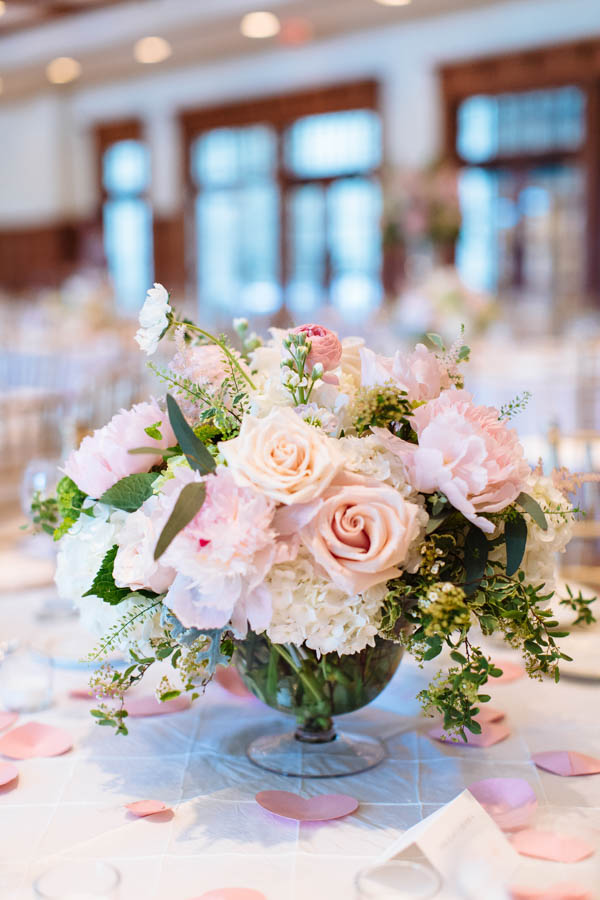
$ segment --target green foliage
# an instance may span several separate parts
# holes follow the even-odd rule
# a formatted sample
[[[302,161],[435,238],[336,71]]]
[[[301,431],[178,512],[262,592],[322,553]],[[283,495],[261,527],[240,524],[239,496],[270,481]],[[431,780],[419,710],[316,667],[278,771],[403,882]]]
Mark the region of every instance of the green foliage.
[[[516,415],[525,410],[532,396],[529,391],[525,391],[521,395],[517,395],[514,399],[505,404],[502,405],[499,412],[499,418],[502,419],[508,420],[512,418]]]
[[[575,596],[570,586],[566,585],[567,593],[567,597],[560,599],[560,604],[569,608],[577,614],[571,626],[572,627],[583,625],[590,625],[596,621],[591,609],[591,605],[596,601],[597,597],[584,598],[580,590]]]
[[[158,560],[175,537],[194,517],[203,505],[206,494],[206,485],[202,482],[193,482],[184,486],[166,523],[161,532],[154,551],[154,559]]]
[[[57,501],[55,497],[46,498],[42,498],[40,492],[35,492],[31,503],[30,512],[35,531],[41,530],[50,535],[54,535],[58,524],[60,515]]]
[[[473,595],[477,590],[485,573],[489,550],[489,543],[484,533],[476,525],[471,525],[465,538],[464,551],[465,579],[464,585],[465,595]]]
[[[371,388],[361,388],[356,395],[351,413],[359,437],[373,427],[387,427],[395,434],[409,440],[416,440],[408,418],[412,410],[405,391],[402,391],[391,384],[387,385],[378,385]]]
[[[105,555],[90,588],[83,596],[96,596],[111,605],[116,605],[120,603],[133,592],[128,587],[122,588],[118,587],[115,582],[113,573],[114,563],[118,549],[118,545],[114,545]]]
[[[147,473],[136,473],[125,476],[105,491],[99,499],[101,502],[127,512],[134,512],[142,506],[144,502],[152,496],[153,490],[153,483],[158,475],[155,471]]]
[[[149,426],[144,429],[145,433],[151,438],[158,440],[162,440],[162,434],[159,429],[162,424],[162,420]]]
[[[528,514],[543,531],[547,531],[548,527],[548,523],[544,512],[536,500],[525,492],[521,492],[514,503]]]
[[[38,492],[34,495],[31,506],[31,514],[33,523],[36,530],[41,530],[59,540],[77,520],[82,512],[93,515],[92,510],[82,510],[82,506],[87,495],[81,491],[69,477],[65,476],[57,483],[56,496],[45,498]]]
[[[186,457],[191,468],[203,474],[208,474],[216,468],[215,460],[187,422],[176,401],[171,394],[167,394],[167,407],[170,422],[181,449]]]
[[[506,560],[506,575],[511,576],[516,573],[522,561],[525,551],[527,539],[527,526],[524,518],[520,513],[516,513],[507,519],[505,526]]]

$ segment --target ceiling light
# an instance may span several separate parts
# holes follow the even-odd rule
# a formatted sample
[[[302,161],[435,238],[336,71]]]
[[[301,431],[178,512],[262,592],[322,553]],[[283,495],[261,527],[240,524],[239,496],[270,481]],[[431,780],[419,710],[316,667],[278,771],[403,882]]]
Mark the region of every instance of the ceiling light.
[[[2,16],[6,11],[6,5],[5,0],[0,0],[0,16]]]
[[[391,7],[394,6],[405,6],[410,4],[412,0],[374,0],[381,5]]]
[[[171,56],[172,52],[172,48],[168,41],[161,37],[157,36],[150,36],[139,39],[135,44],[133,52],[136,60],[141,63],[146,64],[153,64],[162,62]]]
[[[240,25],[240,31],[246,37],[256,39],[262,39],[272,37],[278,34],[280,30],[280,23],[276,15],[267,11],[256,11],[246,14],[242,19]]]
[[[46,74],[49,81],[55,84],[64,84],[74,80],[81,74],[81,66],[78,61],[70,57],[58,57],[51,61],[46,68]]]

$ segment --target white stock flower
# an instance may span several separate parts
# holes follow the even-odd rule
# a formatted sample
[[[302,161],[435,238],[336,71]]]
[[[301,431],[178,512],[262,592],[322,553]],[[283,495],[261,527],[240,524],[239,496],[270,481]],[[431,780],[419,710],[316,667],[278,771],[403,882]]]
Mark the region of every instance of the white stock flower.
[[[139,314],[140,327],[135,336],[135,340],[143,351],[149,356],[156,351],[161,335],[169,325],[169,314],[171,310],[168,292],[161,284],[155,283],[153,288],[148,290],[145,301]]]
[[[318,574],[307,554],[302,551],[295,561],[274,566],[264,583],[271,596],[272,610],[272,619],[266,630],[268,637],[275,643],[292,643],[299,645],[305,642],[308,647],[320,653],[336,652],[342,654],[356,653],[368,645],[373,646],[379,625],[381,608],[387,589],[385,584],[375,586],[356,596],[349,596],[337,587],[325,576]]]

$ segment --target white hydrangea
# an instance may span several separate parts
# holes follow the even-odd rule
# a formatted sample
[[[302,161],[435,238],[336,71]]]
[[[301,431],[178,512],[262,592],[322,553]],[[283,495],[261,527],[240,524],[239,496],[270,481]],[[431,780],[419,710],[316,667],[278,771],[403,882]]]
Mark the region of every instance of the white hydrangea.
[[[546,512],[548,528],[545,532],[527,516],[528,524],[527,542],[522,567],[526,574],[526,581],[533,585],[545,584],[545,592],[549,593],[556,589],[556,553],[564,552],[572,536],[574,516],[570,511],[571,505],[565,497],[554,485],[550,477],[537,475],[532,475],[528,480],[526,490],[539,504],[543,510],[562,511],[558,514]]]
[[[410,497],[413,501],[413,489],[407,484],[403,466],[399,458],[384,447],[375,435],[369,435],[362,438],[347,436],[339,440],[338,445],[345,459],[345,468],[353,472],[371,477],[379,481],[387,483],[397,489],[406,498]]]
[[[266,631],[269,638],[275,643],[291,643],[299,645],[305,642],[308,647],[320,653],[336,652],[340,654],[349,654],[358,652],[368,645],[373,647],[379,624],[381,609],[386,592],[386,584],[374,586],[362,594],[351,597],[335,586],[325,577],[318,574],[308,556],[302,551],[294,562],[274,566],[264,583],[271,595],[272,607],[272,619]]]
[[[148,355],[152,355],[156,350],[161,336],[168,326],[169,322],[169,315],[172,311],[169,302],[169,295],[163,285],[155,283],[153,288],[148,290],[145,301],[139,314],[140,327],[136,333],[135,340],[143,351]]]
[[[107,603],[95,596],[83,596],[90,588],[108,550],[115,545],[128,514],[99,503],[91,504],[94,516],[83,514],[60,541],[55,578],[59,594],[62,598],[70,600],[80,612],[82,625],[91,633],[99,637],[105,635],[118,621],[132,612],[134,607],[140,605],[139,601],[126,601],[114,606]],[[159,613],[142,621],[141,625],[124,633],[121,647],[136,645],[142,647],[150,637],[161,636]]]

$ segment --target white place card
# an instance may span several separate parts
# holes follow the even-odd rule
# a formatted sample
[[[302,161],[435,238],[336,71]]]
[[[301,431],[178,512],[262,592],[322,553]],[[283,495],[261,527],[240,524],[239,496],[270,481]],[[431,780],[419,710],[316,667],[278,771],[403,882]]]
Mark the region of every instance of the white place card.
[[[519,857],[503,833],[469,791],[465,790],[452,801],[407,831],[377,859],[376,865],[395,859],[409,859],[427,861],[440,876],[443,886],[435,900],[461,900],[465,897],[486,897],[486,900],[505,900],[507,896],[505,887],[519,864]]]

